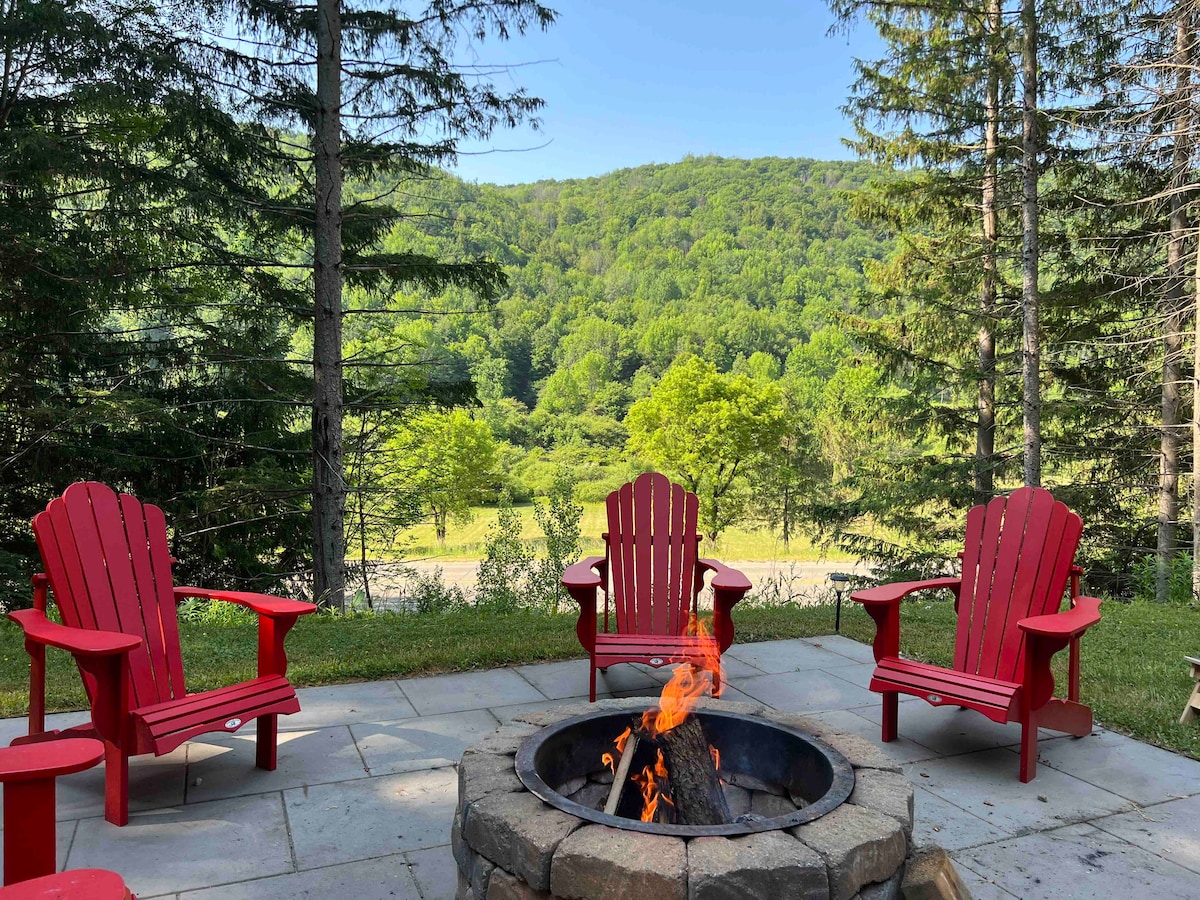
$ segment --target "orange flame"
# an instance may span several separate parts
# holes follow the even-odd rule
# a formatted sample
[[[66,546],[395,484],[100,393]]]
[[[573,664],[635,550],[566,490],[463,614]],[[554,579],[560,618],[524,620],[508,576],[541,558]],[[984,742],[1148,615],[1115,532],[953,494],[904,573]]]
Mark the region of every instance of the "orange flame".
[[[659,749],[654,767],[646,766],[640,775],[631,776],[632,780],[637,783],[641,791],[643,799],[643,808],[641,814],[641,821],[646,822],[654,821],[660,801],[668,805],[673,805],[671,798],[661,792],[661,780],[666,778],[668,773],[665,765],[665,761],[661,750]]]
[[[718,770],[720,769],[720,751],[715,746],[711,745],[709,747],[710,755],[713,761],[714,768]]]
[[[661,694],[658,711],[651,710],[643,714],[642,729],[652,737],[677,727],[689,715],[697,700],[706,694],[715,696],[713,689],[713,673],[720,672],[720,654],[716,644],[708,640],[709,634],[702,621],[693,615],[688,628],[688,634],[695,636],[703,657],[699,667],[694,664],[678,667]]]
[[[627,727],[614,741],[617,756],[609,753],[604,753],[601,758],[603,764],[609,767],[611,771],[615,774],[617,757],[623,755],[627,743],[632,733],[631,728]]]

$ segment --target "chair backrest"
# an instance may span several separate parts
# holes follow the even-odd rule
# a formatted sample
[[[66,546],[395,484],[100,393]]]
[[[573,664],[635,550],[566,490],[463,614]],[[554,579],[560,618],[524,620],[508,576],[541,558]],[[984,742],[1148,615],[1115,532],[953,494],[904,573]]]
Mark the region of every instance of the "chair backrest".
[[[1024,660],[1024,636],[1016,625],[1021,618],[1058,612],[1082,532],[1082,519],[1042,488],[1022,488],[969,510],[963,559],[963,579],[959,600],[954,669],[1007,681],[1018,681]]]
[[[697,496],[658,473],[644,473],[607,496],[608,532],[605,536],[618,633],[674,635],[684,633],[697,596],[696,565],[699,537],[697,532],[698,502]]]
[[[66,626],[124,633],[142,637],[143,645],[129,654],[132,703],[136,707],[183,697],[185,690],[165,518],[161,510],[125,494],[118,495],[101,483],[81,482],[72,485],[33,519],[34,532],[49,584]]]

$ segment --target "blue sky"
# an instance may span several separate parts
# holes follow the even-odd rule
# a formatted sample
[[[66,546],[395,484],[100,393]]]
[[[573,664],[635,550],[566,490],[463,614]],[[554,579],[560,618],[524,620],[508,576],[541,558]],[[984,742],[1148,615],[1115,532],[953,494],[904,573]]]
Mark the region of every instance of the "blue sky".
[[[848,35],[826,36],[833,20],[823,0],[558,0],[546,0],[560,15],[551,30],[519,37],[507,43],[488,42],[470,50],[480,64],[518,64],[496,80],[499,87],[523,86],[546,101],[542,131],[500,131],[485,145],[464,143],[457,174],[470,181],[502,183],[585,177],[652,162],[674,162],[686,155],[852,157],[839,141],[852,133],[840,110],[853,80],[853,57],[873,58],[879,45],[870,27],[859,23]]]

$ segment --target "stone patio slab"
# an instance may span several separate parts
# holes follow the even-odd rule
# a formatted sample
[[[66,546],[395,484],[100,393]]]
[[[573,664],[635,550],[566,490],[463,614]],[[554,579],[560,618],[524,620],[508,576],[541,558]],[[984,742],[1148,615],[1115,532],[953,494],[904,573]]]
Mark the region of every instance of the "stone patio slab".
[[[1009,834],[1014,834],[1027,829],[1047,829],[1131,808],[1132,804],[1126,799],[1048,767],[1039,767],[1036,779],[1028,784],[1019,783],[1017,757],[1005,748],[907,764],[903,770],[913,784],[934,794]]]
[[[179,900],[294,900],[325,898],[353,898],[357,900],[422,900],[405,858],[399,854],[376,859],[338,865],[297,873],[265,878],[198,891],[183,892]]]
[[[870,663],[873,667],[875,663],[873,650],[871,645],[860,642],[839,634],[833,634],[807,640],[814,646],[834,652],[847,657],[860,663]]]
[[[1092,824],[1105,831],[1194,872],[1200,873],[1200,794],[1186,799],[1176,800],[1132,812],[1095,820]],[[1193,782],[1192,787],[1200,789],[1200,783]]]
[[[447,844],[456,803],[457,774],[449,767],[410,773],[369,778],[286,791],[284,797],[298,865],[303,870]]]
[[[45,726],[48,731],[60,730],[91,722],[90,710],[51,714],[47,715],[45,719]],[[27,716],[0,718],[0,746],[9,746],[14,739],[28,734],[28,721]]]
[[[278,765],[275,771],[264,771],[255,767],[256,736],[202,737],[188,743],[188,758],[186,802],[190,803],[280,790],[308,785],[362,778],[368,773],[348,726],[335,726],[327,728],[281,732],[279,736]]]
[[[973,900],[1022,900],[1015,895],[1007,891],[991,877],[975,872],[959,854],[951,854],[956,870],[961,880],[968,889]]]
[[[557,700],[544,700],[535,702],[521,703],[491,708],[487,710],[502,724],[506,725],[512,722],[515,716],[525,713],[539,712],[577,703],[588,701],[588,696],[584,696]],[[598,699],[611,699],[610,695],[597,693]]]
[[[449,844],[442,846],[407,852],[405,856],[420,890],[422,900],[454,900],[458,869]]]
[[[914,786],[914,817],[913,840],[916,845],[937,844],[949,852],[1003,839],[1009,836],[1002,830],[919,786]]]
[[[516,667],[516,671],[546,697],[550,699],[560,699],[588,695],[590,661],[585,659]],[[597,672],[597,690],[610,693],[646,688],[656,684],[655,680],[644,671],[631,665],[614,665],[609,668],[607,673]]]
[[[820,648],[800,639],[793,639],[746,644],[734,644],[724,655],[743,661],[766,673],[773,674],[820,668],[830,668],[855,664],[854,660],[832,651]]]
[[[133,812],[183,805],[185,797],[187,749],[185,745],[160,758],[147,755],[130,758],[129,766],[130,780],[129,795],[129,810]],[[56,793],[56,818],[60,820],[102,816],[104,812],[104,775],[105,767],[103,763],[96,767],[57,779]]]
[[[290,872],[293,868],[283,807],[278,793],[200,803],[131,815],[129,824],[119,829],[100,817],[80,820],[67,861],[68,868],[105,868],[120,872],[131,890],[140,897],[224,884]]]
[[[390,721],[418,714],[395,681],[390,680],[323,687],[298,689],[297,693],[301,706],[300,713],[280,717],[280,730],[301,730],[374,721]]]
[[[959,852],[956,856],[981,875],[994,879],[1023,900],[1056,900],[1062,898],[1116,897],[1161,900],[1188,900],[1197,896],[1200,882],[1194,873],[1136,847],[1090,825],[1082,824],[1030,835]]]
[[[1088,738],[1056,741],[1039,746],[1039,763],[1047,765],[1144,805],[1148,805],[1179,798],[1200,790],[1200,762],[1135,740],[1111,731],[1097,729]]]
[[[928,747],[939,755],[948,756],[994,748],[1019,745],[1021,736],[1020,725],[1016,723],[999,724],[972,710],[965,710],[950,705],[935,707],[918,698],[913,698],[916,702],[900,704],[898,715],[898,736],[906,737]],[[877,724],[882,720],[881,695],[872,694],[876,702],[852,711]],[[1062,738],[1061,733],[1039,732],[1039,742]],[[1040,750],[1047,750],[1047,745],[1040,745]]]
[[[370,723],[351,726],[350,731],[372,775],[393,774],[455,765],[465,749],[495,731],[500,723],[488,710],[472,710],[438,716],[423,716],[390,723]]]
[[[421,715],[434,715],[473,709],[483,709],[525,702],[536,702],[547,698],[514,670],[500,669],[480,672],[470,672],[403,680],[399,683],[408,699]],[[384,720],[398,717],[390,716]]]
[[[804,713],[839,709],[866,704],[875,696],[868,691],[820,670],[811,669],[781,674],[772,674],[740,679],[737,683],[737,688],[754,699],[767,704],[778,710]]]
[[[811,718],[834,729],[861,737],[875,745],[883,754],[899,763],[905,763],[934,757],[938,754],[928,748],[900,735],[893,742],[883,743],[880,739],[880,725],[848,710],[831,710],[811,714]]]

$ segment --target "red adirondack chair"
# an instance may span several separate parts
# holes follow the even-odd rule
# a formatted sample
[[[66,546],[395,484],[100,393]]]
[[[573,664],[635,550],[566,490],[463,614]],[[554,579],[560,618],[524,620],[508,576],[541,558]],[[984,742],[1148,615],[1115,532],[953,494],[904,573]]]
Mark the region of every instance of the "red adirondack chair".
[[[106,778],[105,816],[115,825],[128,822],[128,758],[136,754],[164,755],[194,736],[211,731],[233,732],[252,719],[257,719],[257,766],[272,771],[276,766],[277,716],[300,710],[295,691],[286,678],[285,636],[299,617],[316,610],[312,604],[257,594],[172,586],[172,558],[168,550],[166,525],[162,510],[97,483],[75,483],[32,521],[45,572],[34,577],[34,608],[8,614],[23,627],[31,663],[29,734],[12,743],[25,743],[72,735],[97,735],[105,742]],[[243,683],[190,695],[185,688],[175,603],[187,596],[228,601],[259,613],[258,677]],[[48,645],[71,651],[80,669],[91,705],[92,724],[60,732],[45,732],[45,649]],[[46,617],[47,585],[53,593],[64,624],[57,624]]]
[[[607,496],[608,531],[604,535],[606,556],[587,558],[565,569],[561,582],[581,608],[576,633],[590,656],[590,700],[596,700],[596,670],[606,671],[611,664],[637,661],[657,668],[669,663],[688,662],[699,665],[728,649],[733,640],[732,608],[752,586],[742,573],[711,559],[698,558],[698,498],[660,474],[646,473]],[[686,634],[691,616],[697,612],[697,602],[706,572],[714,572],[714,634],[706,637]],[[597,632],[596,588],[604,591],[604,632]],[[609,590],[610,573],[616,629],[610,633]],[[714,692],[720,691],[719,673],[714,673]]]
[[[891,584],[855,592],[851,597],[864,605],[878,627],[873,647],[877,664],[869,689],[883,694],[882,740],[886,742],[896,739],[899,693],[917,695],[933,705],[955,705],[979,711],[995,722],[1021,722],[1020,780],[1027,783],[1036,775],[1038,727],[1043,727],[1083,737],[1091,732],[1092,710],[1079,702],[1079,637],[1100,619],[1098,598],[1079,596],[1080,569],[1072,563],[1082,531],[1082,520],[1044,489],[1022,488],[968,511],[961,576]],[[899,657],[900,601],[914,591],[939,588],[955,591],[958,620],[953,668],[944,668]],[[1050,666],[1052,655],[1070,644],[1068,698],[1054,698],[1055,681]],[[1058,611],[1070,579],[1070,607]]]
[[[90,869],[73,870],[56,874],[56,848],[55,779],[59,776],[85,770],[99,763],[104,757],[104,745],[93,739],[69,739],[49,745],[0,748],[0,783],[4,783],[3,808],[3,882],[6,887],[0,888],[0,900],[19,900],[37,898],[60,898],[64,900],[134,900],[119,875],[104,870]]]

